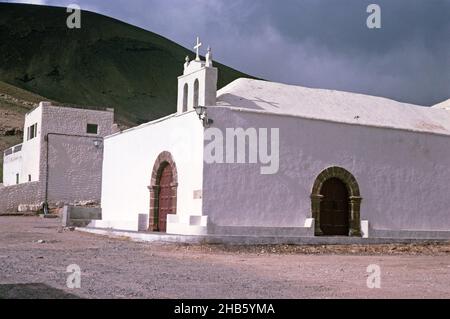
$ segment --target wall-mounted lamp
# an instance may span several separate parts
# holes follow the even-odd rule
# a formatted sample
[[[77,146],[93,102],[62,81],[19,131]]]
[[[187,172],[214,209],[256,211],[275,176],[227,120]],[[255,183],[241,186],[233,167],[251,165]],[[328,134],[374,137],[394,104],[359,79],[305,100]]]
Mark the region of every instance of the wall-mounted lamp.
[[[198,106],[193,108],[195,109],[197,116],[198,114],[199,118],[203,123],[204,128],[205,127],[209,127],[210,125],[214,123],[214,121],[213,120],[208,118],[207,111],[207,107],[203,106]]]
[[[102,140],[98,139],[94,140],[94,145],[96,148],[100,148],[102,145]]]

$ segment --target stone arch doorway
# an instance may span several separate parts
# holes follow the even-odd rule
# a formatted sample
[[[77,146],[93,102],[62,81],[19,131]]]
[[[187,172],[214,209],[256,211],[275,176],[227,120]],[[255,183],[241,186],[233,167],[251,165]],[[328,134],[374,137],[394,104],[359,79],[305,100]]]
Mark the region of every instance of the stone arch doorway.
[[[312,215],[315,220],[315,236],[333,236],[346,235],[356,237],[361,237],[360,215],[361,199],[359,186],[354,176],[346,170],[340,167],[330,167],[319,174],[314,184],[311,196],[312,206]]]
[[[177,198],[178,178],[176,165],[171,154],[168,152],[164,152],[160,154],[155,162],[152,173],[151,186],[149,186],[150,194],[150,214],[149,231],[166,232],[167,228],[167,216],[171,214],[176,214],[177,208]]]

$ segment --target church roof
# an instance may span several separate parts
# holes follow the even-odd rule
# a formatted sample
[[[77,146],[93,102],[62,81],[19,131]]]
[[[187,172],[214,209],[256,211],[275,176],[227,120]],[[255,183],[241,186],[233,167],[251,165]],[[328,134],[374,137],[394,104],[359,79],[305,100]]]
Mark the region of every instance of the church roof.
[[[443,102],[433,106],[432,108],[439,108],[443,109],[450,110],[450,99],[447,100]]]
[[[450,135],[450,112],[444,109],[427,107],[404,103],[385,98],[346,92],[322,89],[316,89],[270,82],[242,78],[235,81],[218,91],[218,97],[217,106],[244,109],[258,112],[276,114],[359,125],[382,127],[438,134]]]

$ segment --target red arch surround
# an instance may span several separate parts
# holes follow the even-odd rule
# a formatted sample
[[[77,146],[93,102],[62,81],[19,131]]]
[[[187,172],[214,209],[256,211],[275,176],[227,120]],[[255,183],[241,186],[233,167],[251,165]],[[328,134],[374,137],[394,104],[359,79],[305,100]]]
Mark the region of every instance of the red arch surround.
[[[170,152],[165,151],[160,154],[157,158],[155,162],[153,167],[150,186],[148,187],[150,194],[149,231],[158,231],[158,224],[159,204],[158,202],[160,187],[158,184],[162,172],[164,168],[168,165],[170,165],[172,169],[172,180],[171,184],[172,196],[172,211],[175,215],[177,211],[177,199],[178,177],[176,164]]]

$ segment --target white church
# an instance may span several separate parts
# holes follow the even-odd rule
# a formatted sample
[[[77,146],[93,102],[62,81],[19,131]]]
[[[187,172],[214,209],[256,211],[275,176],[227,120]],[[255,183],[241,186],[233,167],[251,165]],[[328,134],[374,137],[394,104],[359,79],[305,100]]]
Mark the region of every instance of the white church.
[[[297,237],[336,236],[381,238],[450,239],[450,100],[434,107],[411,105],[384,98],[322,89],[315,89],[249,79],[238,79],[217,92],[218,69],[214,68],[210,49],[205,61],[200,58],[199,51],[201,43],[197,42],[197,57],[192,61],[186,60],[183,73],[178,79],[178,113],[105,137],[101,203],[103,219],[92,224],[95,228],[188,235]]]

